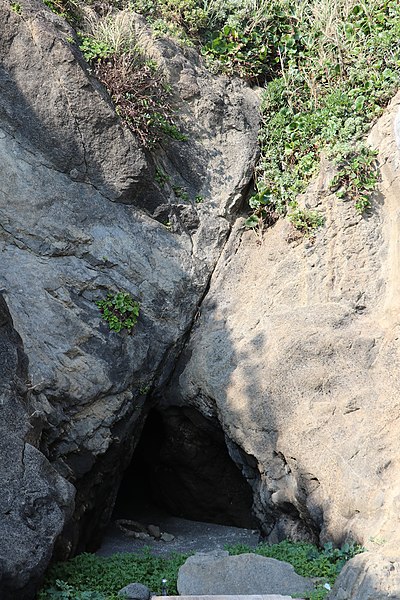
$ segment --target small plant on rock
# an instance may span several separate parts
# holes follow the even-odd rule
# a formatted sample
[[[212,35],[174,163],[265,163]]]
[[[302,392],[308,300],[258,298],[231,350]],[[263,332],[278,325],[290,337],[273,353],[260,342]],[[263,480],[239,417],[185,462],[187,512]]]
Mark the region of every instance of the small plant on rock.
[[[22,9],[21,5],[17,2],[13,2],[11,5],[11,10],[17,14],[21,14],[22,10]]]
[[[363,145],[359,145],[356,149],[341,152],[337,157],[335,161],[338,166],[338,172],[331,182],[330,187],[332,191],[336,191],[336,195],[340,198],[353,200],[355,208],[359,213],[363,213],[371,207],[371,194],[375,191],[378,180],[378,171],[376,161],[377,152]]]
[[[96,304],[99,308],[103,318],[109,325],[110,330],[118,332],[125,328],[130,334],[137,321],[139,314],[139,303],[133,299],[129,293],[123,292],[119,292],[114,294],[109,293],[106,299],[97,301]]]
[[[249,205],[253,212],[245,221],[245,227],[249,229],[254,229],[262,230],[264,224],[269,225],[273,224],[278,219],[278,213],[275,198],[270,189],[268,188],[261,181],[257,183],[257,191],[253,194],[249,200]]]
[[[106,43],[100,40],[97,40],[91,37],[83,36],[80,43],[79,47],[84,57],[87,62],[95,61],[99,61],[106,58],[110,57],[113,53],[113,49]]]
[[[319,227],[323,226],[324,222],[324,218],[319,212],[311,210],[306,209],[302,209],[295,204],[291,212],[287,215],[289,220],[292,224],[295,229],[299,231],[304,235],[308,237],[314,233]]]

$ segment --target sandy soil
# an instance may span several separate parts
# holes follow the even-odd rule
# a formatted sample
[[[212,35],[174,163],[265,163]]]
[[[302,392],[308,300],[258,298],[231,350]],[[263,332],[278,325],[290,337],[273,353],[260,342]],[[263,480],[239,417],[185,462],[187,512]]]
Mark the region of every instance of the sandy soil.
[[[97,554],[107,556],[117,553],[136,552],[148,546],[155,555],[166,555],[176,552],[190,553],[223,549],[226,544],[235,544],[239,543],[251,546],[257,545],[259,538],[259,532],[255,530],[243,529],[235,527],[192,521],[175,517],[159,511],[153,511],[135,516],[135,520],[144,525],[158,525],[162,531],[174,535],[174,541],[166,542],[159,540],[138,540],[124,534],[113,521],[109,527]]]

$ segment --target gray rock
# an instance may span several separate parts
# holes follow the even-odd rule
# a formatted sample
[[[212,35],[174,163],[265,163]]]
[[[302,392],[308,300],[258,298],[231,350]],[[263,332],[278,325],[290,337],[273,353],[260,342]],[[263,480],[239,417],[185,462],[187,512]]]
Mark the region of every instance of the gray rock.
[[[161,535],[160,539],[165,542],[172,542],[175,538],[175,536],[169,533],[165,532],[164,531]]]
[[[143,388],[159,387],[167,380],[191,326],[230,228],[230,216],[251,178],[257,149],[258,105],[256,94],[241,84],[210,76],[193,60],[193,64],[174,46],[174,66],[165,70],[182,108],[180,122],[189,138],[187,144],[165,140],[157,158],[176,185],[186,185],[192,199],[200,193],[205,201],[184,210],[181,200],[170,202],[171,191],[154,184],[155,161],[142,150],[131,132],[121,124],[104,89],[92,77],[75,44],[70,44],[71,29],[37,0],[25,0],[20,16],[6,3],[0,4],[0,162],[1,268],[0,281],[29,358],[34,410],[43,430],[41,444],[58,471],[76,485],[78,511],[58,547],[63,549],[60,558],[75,550],[95,547],[110,517],[122,472],[129,462],[145,418]],[[111,332],[101,319],[95,300],[120,290],[129,292],[141,303],[139,321],[132,334]],[[178,63],[196,79],[200,92],[185,101],[179,100]],[[165,204],[170,206],[172,231],[153,218],[156,208]],[[206,133],[209,119],[214,118],[215,131]],[[172,50],[160,44],[160,53]]]
[[[76,45],[68,41],[74,38],[74,32],[62,19],[57,17],[36,0],[30,0],[22,6],[23,18],[2,5],[0,9],[1,25],[0,62],[0,120],[9,134],[23,146],[39,153],[46,166],[68,175],[72,180],[88,183],[108,199],[132,203],[134,198],[157,194],[157,190],[153,182],[153,172],[133,135],[122,126],[102,87],[90,76]],[[14,36],[19,40],[18,44],[11,43]]]
[[[0,596],[2,600],[31,600],[50,558],[57,538],[72,513],[74,492],[73,486],[68,483],[57,473],[37,447],[39,441],[40,429],[31,425],[30,420],[33,411],[27,386],[28,376],[28,365],[20,337],[15,331],[4,299],[0,296],[0,473]]]
[[[148,532],[153,538],[158,539],[161,537],[161,532],[160,527],[152,524],[151,524],[147,526],[147,530]]]
[[[177,588],[180,595],[242,595],[265,594],[300,595],[304,592],[314,589],[312,581],[296,574],[292,565],[281,561],[252,554],[244,554],[236,556],[218,556],[214,553],[199,553],[189,557],[179,570]]]
[[[391,555],[367,553],[358,555],[352,559],[345,565],[338,578],[331,593],[329,595],[329,600],[400,600],[400,564],[398,550]]]
[[[138,583],[131,583],[126,586],[120,590],[119,589],[118,595],[122,596],[128,600],[149,600],[150,596],[150,591],[148,587],[142,584]]]

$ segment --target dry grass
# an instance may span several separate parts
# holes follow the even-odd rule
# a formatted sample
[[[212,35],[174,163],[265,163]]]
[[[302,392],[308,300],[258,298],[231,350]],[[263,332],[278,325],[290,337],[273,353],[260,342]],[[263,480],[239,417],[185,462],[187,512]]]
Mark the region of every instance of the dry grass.
[[[120,55],[126,53],[138,55],[139,51],[137,47],[134,16],[128,8],[124,10],[110,13],[103,17],[99,17],[92,11],[88,12],[85,21],[85,31],[96,40],[107,45],[111,49],[113,54]]]

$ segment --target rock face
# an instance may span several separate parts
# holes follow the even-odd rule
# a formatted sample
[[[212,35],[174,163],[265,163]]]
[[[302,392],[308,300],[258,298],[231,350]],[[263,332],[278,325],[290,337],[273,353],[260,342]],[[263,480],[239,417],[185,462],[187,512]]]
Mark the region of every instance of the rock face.
[[[312,581],[296,574],[292,565],[282,561],[253,554],[243,554],[236,556],[231,556],[226,552],[210,552],[189,557],[179,570],[177,588],[180,595],[188,596],[205,595],[233,595],[274,594],[301,595],[314,589]]]
[[[253,491],[253,510],[270,542],[286,537],[316,540],[355,538],[375,551],[352,561],[337,584],[336,597],[362,598],[353,581],[367,594],[396,598],[400,491],[399,452],[399,236],[398,199],[400,194],[399,97],[373,129],[370,142],[380,150],[382,182],[372,215],[360,218],[350,205],[329,194],[329,165],[302,200],[325,213],[326,225],[313,240],[294,240],[288,224],[280,220],[260,241],[237,222],[225,247],[234,216],[250,183],[257,151],[258,97],[242,84],[207,74],[192,50],[183,52],[168,40],[154,42],[140,17],[135,19],[139,42],[162,67],[172,87],[180,125],[188,141],[164,140],[151,157],[120,121],[104,89],[93,78],[73,41],[75,33],[37,0],[22,0],[20,12],[4,1],[0,5],[0,285],[29,360],[29,374],[19,338],[12,328],[5,306],[1,305],[4,370],[0,507],[4,516],[1,555],[2,598],[29,598],[48,561],[57,537],[57,556],[62,557],[96,542],[95,536],[109,520],[123,469],[127,466],[149,410],[148,393],[164,391],[160,410],[190,407],[223,430],[229,453]],[[111,333],[101,318],[95,300],[121,290],[131,293],[141,304],[139,321],[132,335]],[[169,184],[156,183],[156,168],[162,168],[169,177]],[[74,518],[66,523],[73,506],[73,491],[65,478],[77,487]],[[29,380],[31,395],[28,402],[20,380]],[[188,201],[173,190],[186,189]],[[381,567],[391,576],[379,577]],[[33,429],[28,426],[28,406]]]
[[[355,539],[377,551],[370,539],[384,539],[381,551],[393,560],[398,554],[398,507],[400,499],[400,478],[398,466],[399,406],[399,261],[398,246],[399,228],[398,213],[400,152],[392,126],[399,109],[399,96],[371,132],[370,142],[378,148],[382,179],[372,215],[360,218],[352,206],[329,193],[330,170],[326,167],[303,201],[311,207],[316,207],[325,213],[326,223],[313,240],[293,240],[289,225],[281,220],[260,240],[237,224],[214,273],[209,293],[165,399],[165,405],[192,405],[208,417],[218,419],[228,437],[257,460],[255,469],[243,473],[253,483],[254,509],[269,540],[303,537],[337,540]],[[388,597],[382,577],[379,597]],[[362,558],[354,563],[362,568]]]
[[[0,361],[1,365],[0,386],[0,505],[1,509],[0,530],[0,597],[4,600],[31,598],[52,554],[54,544],[66,521],[72,515],[74,488],[60,476],[38,449],[38,432],[30,425],[29,420],[33,411],[29,401],[29,393],[27,388],[28,366],[21,339],[14,329],[5,300],[0,296]]]
[[[65,557],[75,549],[87,547],[109,519],[122,474],[136,444],[147,412],[146,394],[167,379],[192,322],[230,228],[230,214],[248,185],[257,151],[258,101],[255,94],[243,86],[214,78],[182,56],[178,48],[166,45],[199,88],[193,99],[181,93],[172,73],[165,72],[174,87],[175,100],[184,103],[181,122],[188,136],[187,143],[164,140],[153,158],[141,149],[132,133],[122,125],[104,89],[93,79],[73,40],[74,32],[40,2],[26,0],[16,12],[9,3],[0,3],[0,241],[1,263],[0,284],[29,358],[29,373],[36,427],[43,430],[40,448],[62,475],[77,486],[76,511],[58,543],[58,557]],[[141,304],[139,321],[132,335],[112,333],[101,319],[95,301],[119,290],[130,292]],[[169,171],[172,181],[185,179],[189,192],[203,194],[203,203],[183,202],[155,183],[156,162]],[[233,140],[242,147],[242,156],[234,158]],[[170,229],[162,224],[164,212],[172,215]],[[215,132],[205,133],[208,120],[213,119]],[[178,169],[174,162],[187,153],[187,160]]]
[[[336,583],[332,592],[329,596],[330,600],[400,600],[400,565],[397,552],[397,558],[389,558],[368,553],[359,555],[354,558],[345,565]]]

